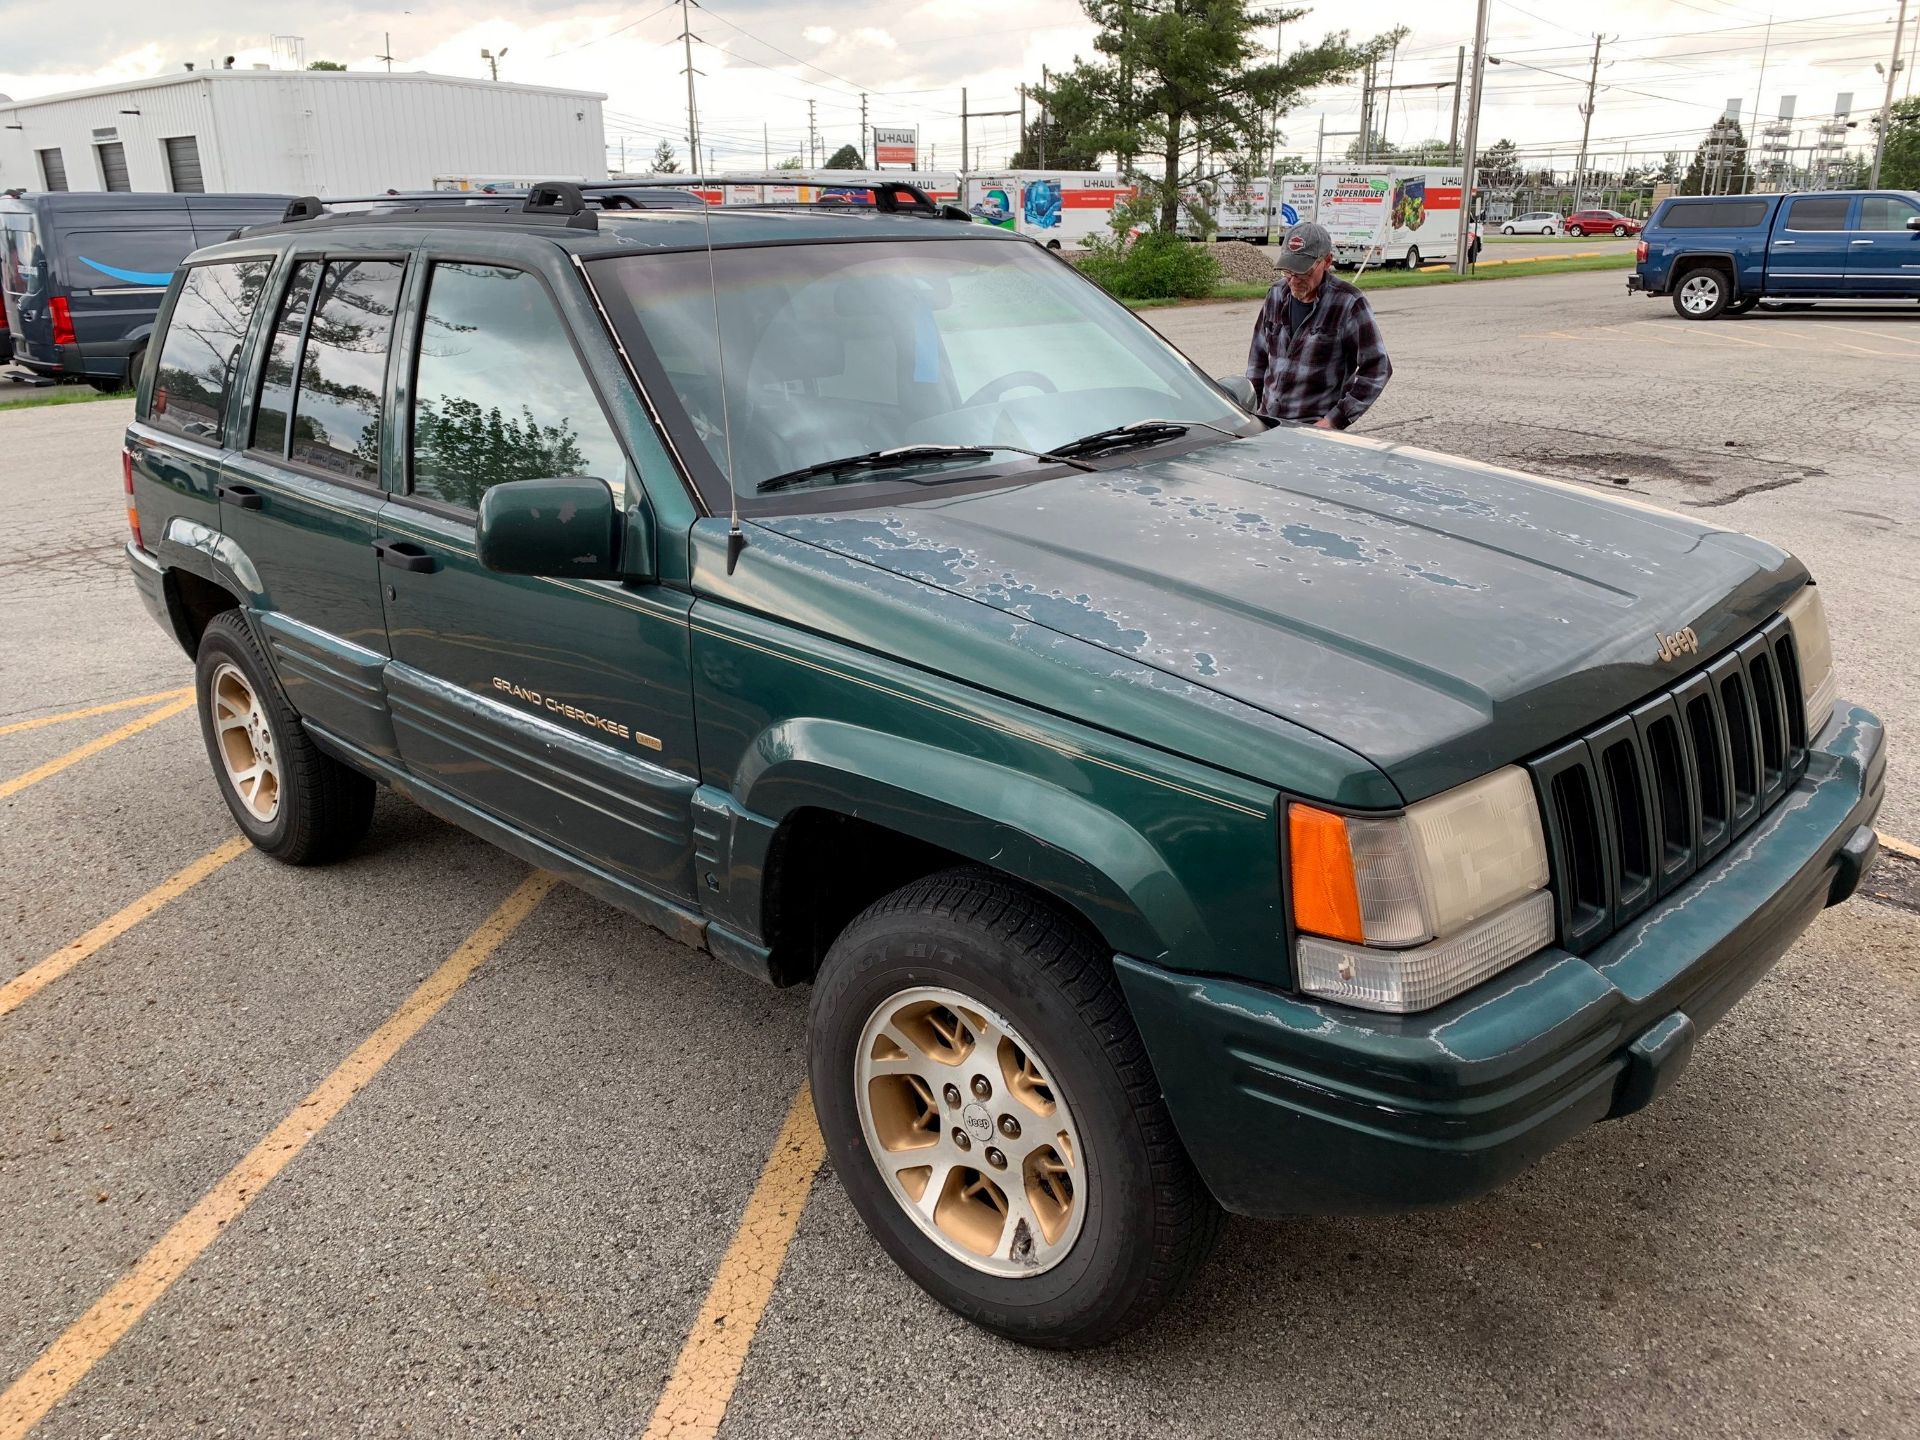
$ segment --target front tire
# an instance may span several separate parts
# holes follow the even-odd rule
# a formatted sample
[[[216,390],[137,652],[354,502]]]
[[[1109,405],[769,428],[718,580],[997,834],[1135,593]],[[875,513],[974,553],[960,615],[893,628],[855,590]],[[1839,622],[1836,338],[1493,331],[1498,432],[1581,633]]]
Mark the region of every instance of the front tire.
[[[1688,272],[1673,290],[1673,305],[1677,314],[1687,320],[1709,320],[1719,316],[1733,300],[1731,277],[1724,271],[1711,267],[1700,267]]]
[[[1617,225],[1613,227],[1612,234],[1617,238],[1625,237],[1628,233],[1627,227],[1621,225]]]
[[[1175,1134],[1148,1057],[1114,980],[1108,955],[1074,918],[998,875],[947,871],[905,887],[870,907],[835,941],[816,980],[809,1021],[809,1065],[814,1101],[830,1157],[852,1203],[883,1248],[929,1295],[975,1324],[1023,1344],[1064,1349],[1101,1345],[1143,1324],[1178,1294],[1212,1249],[1222,1218]]]
[[[1506,225],[1502,227],[1502,234],[1508,236],[1512,236],[1516,234],[1515,228],[1511,225]]]
[[[1577,238],[1583,237],[1585,231],[1580,225],[1568,226],[1567,233],[1570,237]]]
[[[1420,253],[1417,247],[1409,247],[1403,261],[1404,268],[1410,272],[1419,270],[1422,262]]]
[[[230,609],[214,617],[201,637],[196,660],[196,695],[203,737],[220,792],[235,820],[257,850],[289,865],[323,864],[346,853],[366,834],[374,802],[374,782],[319,751],[283,694],[240,611]]]

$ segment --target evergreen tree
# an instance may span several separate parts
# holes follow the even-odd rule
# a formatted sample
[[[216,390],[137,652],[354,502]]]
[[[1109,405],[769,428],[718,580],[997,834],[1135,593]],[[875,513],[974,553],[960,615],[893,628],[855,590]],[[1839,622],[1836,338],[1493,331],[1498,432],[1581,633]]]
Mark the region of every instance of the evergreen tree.
[[[664,139],[657,144],[650,167],[651,173],[677,173],[679,169],[672,146]]]
[[[858,149],[850,144],[843,144],[825,163],[825,169],[844,170],[860,170],[866,168],[864,159]]]
[[[1898,102],[1891,111],[1888,135],[1883,155],[1880,182],[1882,187],[1891,189],[1920,190],[1920,96]]]
[[[1476,172],[1479,183],[1488,190],[1509,191],[1519,186],[1522,176],[1522,168],[1517,147],[1510,140],[1503,138],[1496,141],[1479,155],[1476,164]]]
[[[1243,0],[1167,0],[1151,8],[1131,0],[1082,0],[1083,10],[1097,28],[1094,59],[1082,60],[1039,94],[1052,122],[1063,128],[1074,151],[1116,155],[1124,169],[1143,162],[1145,193],[1162,231],[1175,230],[1183,191],[1211,185],[1235,173],[1233,159],[1267,155],[1277,122],[1313,87],[1343,82],[1404,36],[1402,29],[1356,46],[1343,30],[1277,58],[1268,48],[1277,25],[1295,25],[1309,13],[1303,8],[1267,9]]]

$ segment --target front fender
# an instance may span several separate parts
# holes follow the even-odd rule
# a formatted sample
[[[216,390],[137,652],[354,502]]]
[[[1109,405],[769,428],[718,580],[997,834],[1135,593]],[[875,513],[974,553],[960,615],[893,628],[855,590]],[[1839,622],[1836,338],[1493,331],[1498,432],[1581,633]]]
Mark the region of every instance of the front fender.
[[[1018,876],[1081,912],[1116,951],[1138,944],[1187,968],[1214,968],[1197,960],[1218,950],[1223,941],[1154,840],[1088,795],[976,756],[830,719],[792,719],[770,727],[753,746],[736,775],[736,798],[745,809],[775,824],[810,806],[862,819]]]

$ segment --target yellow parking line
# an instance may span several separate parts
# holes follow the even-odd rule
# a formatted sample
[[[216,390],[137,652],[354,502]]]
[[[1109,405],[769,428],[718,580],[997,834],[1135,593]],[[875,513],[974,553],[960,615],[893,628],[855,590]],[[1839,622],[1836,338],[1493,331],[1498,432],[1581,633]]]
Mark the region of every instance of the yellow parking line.
[[[196,860],[106,920],[0,987],[0,1016],[4,1016],[166,904],[199,883],[249,848],[249,843],[245,836],[237,836]]]
[[[1882,831],[1876,833],[1881,846],[1890,852],[1911,860],[1920,861],[1920,847]]]
[[[88,718],[130,708],[176,700],[191,695],[191,686],[129,698],[23,721],[0,725],[0,736],[7,735],[70,721]]]
[[[691,1331],[648,1424],[642,1440],[711,1440],[725,1415],[745,1359],[793,1237],[808,1194],[823,1157],[823,1145],[807,1088],[803,1086],[795,1099]]]
[[[193,697],[188,695],[7,781],[0,783],[0,799],[5,799],[160,722],[170,718],[193,705]]]
[[[0,1440],[20,1440],[111,1350],[261,1192],[386,1064],[407,1040],[423,1028],[556,883],[552,876],[537,872],[527,878],[394,1013],[219,1182],[80,1318],[46,1349],[0,1397]]]

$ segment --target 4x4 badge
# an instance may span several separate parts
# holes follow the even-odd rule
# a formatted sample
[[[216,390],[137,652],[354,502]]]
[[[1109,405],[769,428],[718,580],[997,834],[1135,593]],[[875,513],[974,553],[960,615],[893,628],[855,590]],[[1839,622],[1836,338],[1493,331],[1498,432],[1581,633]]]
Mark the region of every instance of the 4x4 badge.
[[[1699,646],[1697,636],[1690,626],[1675,632],[1669,633],[1656,630],[1655,634],[1658,645],[1658,659],[1662,662],[1669,662],[1684,654],[1698,654]]]

